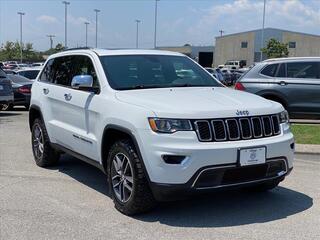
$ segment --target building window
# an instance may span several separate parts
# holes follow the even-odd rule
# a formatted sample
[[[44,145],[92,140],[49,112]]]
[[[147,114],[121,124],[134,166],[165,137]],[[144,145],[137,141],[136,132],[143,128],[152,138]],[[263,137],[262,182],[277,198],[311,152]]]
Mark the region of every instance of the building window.
[[[241,48],[247,48],[248,46],[248,42],[244,41],[246,42],[241,42]]]
[[[296,42],[289,42],[288,46],[289,44],[289,48],[296,48]]]

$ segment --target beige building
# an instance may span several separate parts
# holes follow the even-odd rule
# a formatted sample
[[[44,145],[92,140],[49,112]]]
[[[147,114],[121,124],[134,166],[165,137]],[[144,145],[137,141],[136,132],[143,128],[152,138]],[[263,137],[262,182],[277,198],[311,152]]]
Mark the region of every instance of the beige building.
[[[227,35],[216,38],[214,58],[213,65],[217,66],[221,64],[225,64],[227,60],[244,60],[248,67],[255,62],[260,61],[261,56],[262,40],[261,42],[262,30],[254,30],[246,32]],[[264,48],[269,40],[269,39],[274,38],[281,42],[289,44],[289,57],[296,57],[320,56],[320,35],[315,35],[284,30],[271,28],[266,28],[264,31]],[[262,57],[266,60],[266,55]]]

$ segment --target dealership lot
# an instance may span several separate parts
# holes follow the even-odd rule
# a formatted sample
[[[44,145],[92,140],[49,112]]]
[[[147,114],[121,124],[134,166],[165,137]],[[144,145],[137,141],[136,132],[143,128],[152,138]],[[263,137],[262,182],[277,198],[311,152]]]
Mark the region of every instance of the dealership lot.
[[[51,169],[42,169],[36,166],[33,160],[30,143],[30,133],[28,127],[28,113],[22,109],[14,112],[0,112],[0,239],[229,239],[320,239],[320,160],[318,155],[297,155],[293,172],[278,188],[269,193],[251,194],[241,192],[233,193],[218,193],[182,202],[163,204],[152,212],[134,217],[126,217],[115,210],[106,185],[106,177],[98,170],[74,158],[64,156],[59,166]]]

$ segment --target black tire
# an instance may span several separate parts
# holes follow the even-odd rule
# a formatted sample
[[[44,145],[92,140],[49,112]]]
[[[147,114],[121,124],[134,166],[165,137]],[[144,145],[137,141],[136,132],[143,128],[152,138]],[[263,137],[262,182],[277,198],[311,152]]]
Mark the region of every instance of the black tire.
[[[40,119],[35,119],[33,123],[32,128],[31,141],[34,158],[35,161],[38,166],[43,167],[47,167],[55,165],[59,162],[60,154],[55,151],[51,146],[49,138],[44,124],[42,120]],[[42,151],[42,153],[40,149],[40,140],[42,143],[42,148],[41,146]],[[40,129],[41,133],[41,136],[37,134]]]
[[[271,190],[275,188],[279,185],[280,181],[278,180],[274,180],[269,182],[264,183],[249,187],[246,188],[246,190],[248,190],[252,192],[266,192]]]
[[[141,160],[137,154],[134,146],[131,140],[122,140],[116,142],[111,148],[108,155],[108,180],[114,203],[117,210],[126,215],[132,215],[149,211],[157,204],[150,189],[146,175],[142,166]],[[120,200],[121,196],[117,195],[115,187],[116,175],[118,176],[119,171],[123,173],[124,179],[122,184],[122,188],[127,190],[131,194],[127,193],[127,200],[128,201],[124,202],[125,199]],[[125,176],[126,174],[126,168],[122,162],[121,166],[117,172],[115,164],[114,166],[114,161],[119,154],[122,155],[125,160],[128,164],[126,164],[130,167],[128,175],[132,174],[132,182],[126,182]],[[129,184],[131,185],[131,192],[124,186]],[[123,190],[123,195],[125,195],[125,190]],[[120,184],[118,184],[119,188],[120,190]]]

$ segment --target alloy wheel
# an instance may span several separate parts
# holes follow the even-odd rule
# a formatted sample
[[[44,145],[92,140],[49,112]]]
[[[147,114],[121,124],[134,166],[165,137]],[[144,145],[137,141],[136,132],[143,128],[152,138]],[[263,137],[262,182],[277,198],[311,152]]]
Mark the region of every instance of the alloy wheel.
[[[131,164],[128,157],[125,154],[121,153],[117,153],[114,157],[112,161],[111,172],[112,184],[113,190],[117,199],[121,202],[124,203],[128,202],[132,194],[134,185],[133,182],[133,173]]]
[[[41,125],[36,124],[34,127],[32,135],[32,141],[34,153],[36,158],[39,159],[42,157],[44,150],[44,139],[42,130],[40,126]]]

